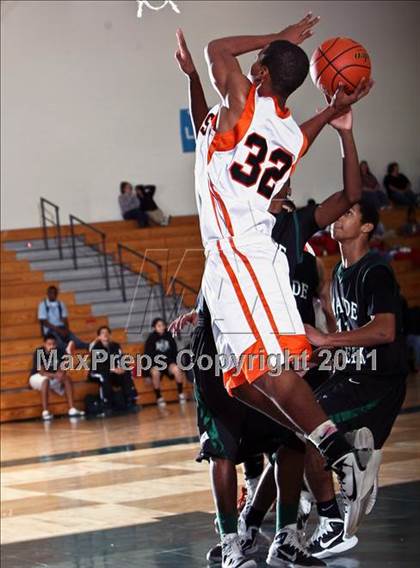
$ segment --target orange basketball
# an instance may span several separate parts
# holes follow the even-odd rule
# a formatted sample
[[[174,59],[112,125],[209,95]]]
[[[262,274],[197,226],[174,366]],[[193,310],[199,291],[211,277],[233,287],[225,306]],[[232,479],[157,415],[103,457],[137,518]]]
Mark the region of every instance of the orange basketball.
[[[335,92],[340,82],[343,84],[346,92],[351,93],[364,76],[369,81],[371,73],[371,64],[369,55],[364,47],[359,43],[349,38],[342,38],[338,37],[327,40],[315,50],[311,58],[310,67],[310,71],[311,77],[315,85],[325,93],[332,96]]]

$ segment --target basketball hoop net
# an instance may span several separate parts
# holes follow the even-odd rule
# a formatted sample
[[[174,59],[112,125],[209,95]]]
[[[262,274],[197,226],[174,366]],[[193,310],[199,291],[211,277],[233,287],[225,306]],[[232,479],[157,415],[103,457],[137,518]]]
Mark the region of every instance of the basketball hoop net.
[[[158,11],[165,7],[168,3],[169,4],[175,13],[180,14],[180,11],[177,5],[174,1],[170,0],[164,0],[164,2],[159,6],[154,6],[147,0],[137,0],[138,9],[137,14],[137,18],[141,18],[143,14],[143,7],[145,6],[154,11]]]

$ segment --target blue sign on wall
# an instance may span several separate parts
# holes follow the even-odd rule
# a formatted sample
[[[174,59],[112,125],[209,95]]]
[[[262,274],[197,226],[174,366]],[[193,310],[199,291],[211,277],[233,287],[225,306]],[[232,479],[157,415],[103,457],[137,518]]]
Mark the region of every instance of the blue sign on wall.
[[[189,109],[180,109],[180,123],[181,137],[183,152],[195,152],[195,139],[194,132],[190,116]]]

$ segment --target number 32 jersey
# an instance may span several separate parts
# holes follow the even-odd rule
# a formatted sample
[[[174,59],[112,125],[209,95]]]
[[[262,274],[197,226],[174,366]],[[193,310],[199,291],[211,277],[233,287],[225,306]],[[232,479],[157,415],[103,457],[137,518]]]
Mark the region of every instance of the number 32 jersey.
[[[307,149],[307,140],[287,109],[283,111],[273,97],[260,97],[254,84],[250,90],[243,113],[239,121],[232,130],[221,133],[214,131],[220,105],[215,106],[209,113],[201,128],[197,138],[195,174],[196,195],[203,245],[207,246],[220,239],[231,237],[250,235],[256,231],[270,236],[275,220],[268,210],[272,198],[281,188],[293,171],[299,159]]]

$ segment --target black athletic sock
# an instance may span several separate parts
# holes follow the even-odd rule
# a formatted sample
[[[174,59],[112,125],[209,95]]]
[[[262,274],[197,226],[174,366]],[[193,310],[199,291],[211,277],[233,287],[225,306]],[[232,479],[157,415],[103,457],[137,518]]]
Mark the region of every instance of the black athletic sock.
[[[161,398],[162,394],[161,396],[161,390],[156,388],[154,390],[156,396],[156,400],[157,399]]]
[[[253,456],[249,458],[244,461],[244,471],[245,479],[254,479],[261,476],[264,470],[264,454]]]
[[[320,517],[335,518],[333,519],[341,518],[341,514],[338,505],[336,498],[325,502],[317,503],[317,508],[318,514]]]
[[[328,467],[330,467],[339,459],[345,455],[351,452],[353,448],[347,441],[342,433],[338,431],[336,431],[324,439],[318,446],[319,450],[326,460]]]
[[[177,388],[178,394],[182,394],[183,392],[183,383],[175,383],[177,384]]]
[[[245,521],[247,529],[251,526],[255,527],[259,527],[261,526],[266,513],[267,512],[257,510],[252,506],[251,506],[246,516]]]

